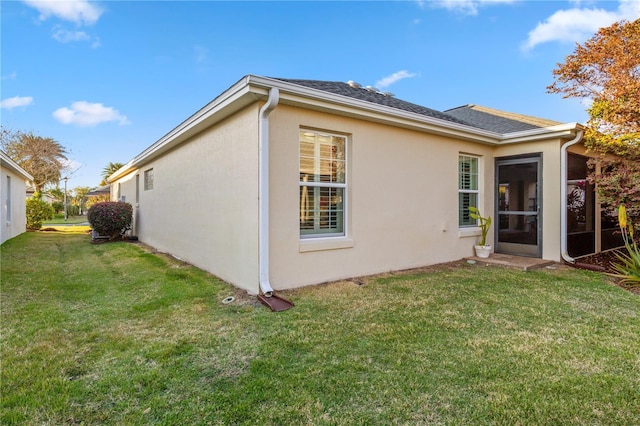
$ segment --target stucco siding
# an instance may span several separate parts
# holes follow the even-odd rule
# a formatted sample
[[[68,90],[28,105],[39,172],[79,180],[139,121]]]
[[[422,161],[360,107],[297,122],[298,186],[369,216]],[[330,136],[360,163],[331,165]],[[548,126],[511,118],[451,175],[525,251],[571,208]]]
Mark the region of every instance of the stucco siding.
[[[542,229],[542,258],[554,261],[561,261],[561,178],[560,170],[561,164],[561,152],[562,140],[555,140],[516,144],[498,147],[493,155],[497,158],[524,155],[539,154],[542,162],[542,170],[541,183],[542,187],[541,206],[542,213],[541,217]]]
[[[403,129],[286,106],[279,106],[271,115],[271,262],[271,282],[275,289],[284,289],[338,279],[422,266],[459,259],[472,254],[478,232],[460,233],[458,225],[458,157],[462,153],[480,157],[480,207],[484,212],[493,207],[494,164],[491,147]],[[299,131],[302,127],[348,135],[347,170],[347,234],[345,238],[299,240]]]
[[[231,117],[205,130],[166,154],[142,166],[137,170],[116,182],[121,184],[121,194],[134,205],[134,230],[141,241],[159,250],[167,252],[212,273],[228,282],[253,293],[258,291],[258,105],[254,104]],[[153,189],[145,189],[145,172],[153,168]],[[135,203],[135,174],[139,175],[139,203]]]
[[[0,226],[1,231],[0,240],[0,244],[26,231],[26,181],[24,177],[10,170],[2,165],[0,176],[0,198],[2,205],[1,211]]]

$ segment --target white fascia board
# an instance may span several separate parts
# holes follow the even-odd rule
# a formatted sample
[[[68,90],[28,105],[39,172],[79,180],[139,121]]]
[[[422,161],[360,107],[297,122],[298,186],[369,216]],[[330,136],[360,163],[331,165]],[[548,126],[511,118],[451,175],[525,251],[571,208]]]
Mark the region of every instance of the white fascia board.
[[[27,172],[14,161],[5,153],[2,151],[0,151],[0,157],[2,165],[11,171],[25,178],[25,180],[34,181],[34,177]]]
[[[501,144],[507,144],[527,142],[556,138],[563,139],[570,139],[575,137],[577,131],[583,129],[583,126],[574,122],[541,128],[518,132],[504,134],[501,138]]]
[[[249,84],[265,88],[276,87],[280,90],[281,102],[332,113],[338,113],[342,115],[359,118],[365,118],[371,121],[443,135],[490,145],[498,145],[528,142],[555,138],[566,139],[571,139],[582,126],[577,123],[568,123],[525,131],[502,134],[415,113],[323,91],[270,78],[255,76],[248,76]]]
[[[277,87],[280,91],[282,102],[303,105],[309,108],[356,117],[368,119],[372,121],[391,124],[402,127],[425,131],[488,144],[498,144],[502,135],[497,133],[432,117],[353,98],[265,77],[249,76],[250,84],[263,87]]]
[[[521,132],[502,134],[394,108],[266,77],[247,75],[153,144],[108,178],[107,182],[111,183],[163,153],[183,142],[193,135],[255,101],[267,98],[269,89],[273,87],[280,89],[281,103],[302,106],[306,108],[383,123],[490,145],[498,145],[554,138],[569,138],[579,125],[573,123]]]
[[[126,175],[139,166],[144,164],[161,154],[173,148],[204,129],[261,98],[262,94],[253,94],[247,84],[248,76],[242,79],[195,113],[135,157],[124,166],[109,177],[106,182],[112,182]]]

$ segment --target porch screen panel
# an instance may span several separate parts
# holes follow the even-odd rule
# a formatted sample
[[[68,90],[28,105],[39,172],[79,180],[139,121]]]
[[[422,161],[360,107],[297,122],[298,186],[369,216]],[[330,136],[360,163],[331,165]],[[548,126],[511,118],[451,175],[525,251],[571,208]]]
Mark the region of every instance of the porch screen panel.
[[[346,137],[307,130],[300,130],[300,168],[299,173],[300,183],[300,234],[303,239],[316,236],[341,236],[345,234],[344,223],[345,212],[344,203],[346,188]]]

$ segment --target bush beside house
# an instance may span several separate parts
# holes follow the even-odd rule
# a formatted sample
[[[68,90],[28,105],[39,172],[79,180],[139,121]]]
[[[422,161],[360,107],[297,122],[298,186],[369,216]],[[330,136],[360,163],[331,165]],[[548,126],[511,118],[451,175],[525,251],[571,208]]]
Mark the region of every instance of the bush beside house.
[[[92,228],[98,235],[108,237],[112,239],[118,238],[131,226],[133,214],[133,209],[131,204],[122,202],[100,202],[91,206],[88,211],[88,220]]]
[[[50,204],[43,200],[40,192],[36,192],[33,197],[26,200],[27,221],[26,228],[30,230],[38,230],[41,228],[44,221],[52,219],[54,215],[54,209]]]

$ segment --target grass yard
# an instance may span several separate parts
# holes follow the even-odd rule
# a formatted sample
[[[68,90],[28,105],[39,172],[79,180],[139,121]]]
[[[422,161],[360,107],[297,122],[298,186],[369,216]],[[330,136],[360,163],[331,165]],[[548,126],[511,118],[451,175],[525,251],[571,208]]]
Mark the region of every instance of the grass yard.
[[[125,242],[91,245],[89,236],[57,233],[26,233],[3,244],[1,256],[1,392],[0,423],[8,425],[113,424],[203,424],[342,425],[361,424],[640,425],[640,297],[608,283],[606,278],[593,272],[563,269],[525,272],[463,264],[367,278],[358,282],[342,282],[300,289],[283,294],[297,304],[290,310],[276,314],[205,272]],[[236,302],[223,306],[221,299],[236,294]]]
[[[55,214],[53,219],[49,220],[43,222],[43,227],[50,225],[71,225],[84,223],[88,223],[87,215],[81,216],[68,216],[66,221],[64,218],[64,214],[62,213]]]

